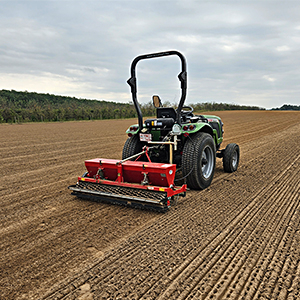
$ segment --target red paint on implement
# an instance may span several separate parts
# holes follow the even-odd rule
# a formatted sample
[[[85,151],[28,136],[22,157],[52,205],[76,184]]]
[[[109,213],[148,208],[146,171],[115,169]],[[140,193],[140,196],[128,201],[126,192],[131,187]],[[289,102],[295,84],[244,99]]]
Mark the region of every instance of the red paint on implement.
[[[127,187],[153,191],[166,192],[168,197],[185,192],[187,188],[185,184],[180,187],[174,186],[174,182],[176,169],[176,164],[170,164],[134,161],[128,161],[121,163],[118,160],[97,158],[95,159],[85,161],[85,164],[88,171],[88,177],[78,177],[78,181],[84,181],[108,185]],[[145,172],[148,180],[148,184],[142,184],[145,177]]]

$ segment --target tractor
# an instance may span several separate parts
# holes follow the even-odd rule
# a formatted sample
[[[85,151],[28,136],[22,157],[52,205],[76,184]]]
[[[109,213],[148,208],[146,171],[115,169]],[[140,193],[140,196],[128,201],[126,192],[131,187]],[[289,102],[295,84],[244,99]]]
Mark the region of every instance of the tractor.
[[[212,115],[202,115],[194,114],[192,107],[185,105],[187,90],[187,76],[186,59],[179,51],[173,51],[154,53],[137,56],[132,62],[130,70],[131,76],[127,82],[131,89],[132,98],[138,117],[138,123],[129,127],[126,132],[128,136],[122,151],[122,160],[115,160],[98,158],[85,161],[87,172],[78,178],[77,184],[69,187],[75,195],[81,197],[96,198],[116,203],[141,207],[154,207],[165,212],[178,196],[185,196],[187,189],[202,190],[210,186],[215,172],[216,158],[222,158],[224,171],[229,173],[237,171],[240,154],[239,146],[234,143],[228,144],[225,149],[220,149],[223,141],[223,124],[220,117]],[[181,96],[177,108],[171,107],[164,107],[159,95],[153,95],[152,99],[156,112],[156,116],[144,120],[137,96],[137,88],[136,67],[139,60],[154,59],[173,55],[178,56],[181,63],[181,71],[178,76],[180,83]]]

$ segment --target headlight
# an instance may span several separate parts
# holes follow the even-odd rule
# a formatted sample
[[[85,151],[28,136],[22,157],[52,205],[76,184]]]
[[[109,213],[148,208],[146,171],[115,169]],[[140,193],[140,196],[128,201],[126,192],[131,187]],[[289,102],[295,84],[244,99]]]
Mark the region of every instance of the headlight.
[[[181,126],[178,124],[174,124],[172,128],[172,135],[180,135],[181,133]]]

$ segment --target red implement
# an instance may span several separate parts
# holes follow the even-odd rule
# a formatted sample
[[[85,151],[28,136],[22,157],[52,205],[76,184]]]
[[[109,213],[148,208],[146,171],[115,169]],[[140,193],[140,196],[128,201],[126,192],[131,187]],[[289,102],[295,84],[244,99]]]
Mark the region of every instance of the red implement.
[[[105,159],[97,158],[85,161],[85,163],[88,173],[81,177],[78,177],[78,183],[74,186],[68,187],[79,196],[94,196],[116,202],[127,202],[127,204],[131,204],[147,206],[155,206],[165,210],[170,206],[170,202],[175,196],[180,194],[184,196],[187,188],[186,184],[179,187],[174,186],[174,182],[176,170],[176,164],[170,164],[136,161],[121,161],[110,159]]]

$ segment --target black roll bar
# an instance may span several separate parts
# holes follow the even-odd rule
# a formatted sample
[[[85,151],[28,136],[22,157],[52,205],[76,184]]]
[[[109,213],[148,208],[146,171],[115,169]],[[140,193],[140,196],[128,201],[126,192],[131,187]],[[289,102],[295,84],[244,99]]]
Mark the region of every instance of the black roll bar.
[[[178,76],[179,80],[181,83],[181,96],[177,110],[177,118],[176,122],[181,125],[181,111],[184,104],[186,98],[187,88],[187,80],[186,61],[184,56],[178,51],[173,50],[171,51],[161,52],[142,55],[136,57],[133,61],[131,65],[131,76],[127,82],[131,88],[132,98],[138,115],[138,119],[140,131],[143,127],[143,118],[141,110],[137,98],[137,92],[136,67],[137,63],[141,60],[173,55],[177,55],[181,61],[181,71]]]

